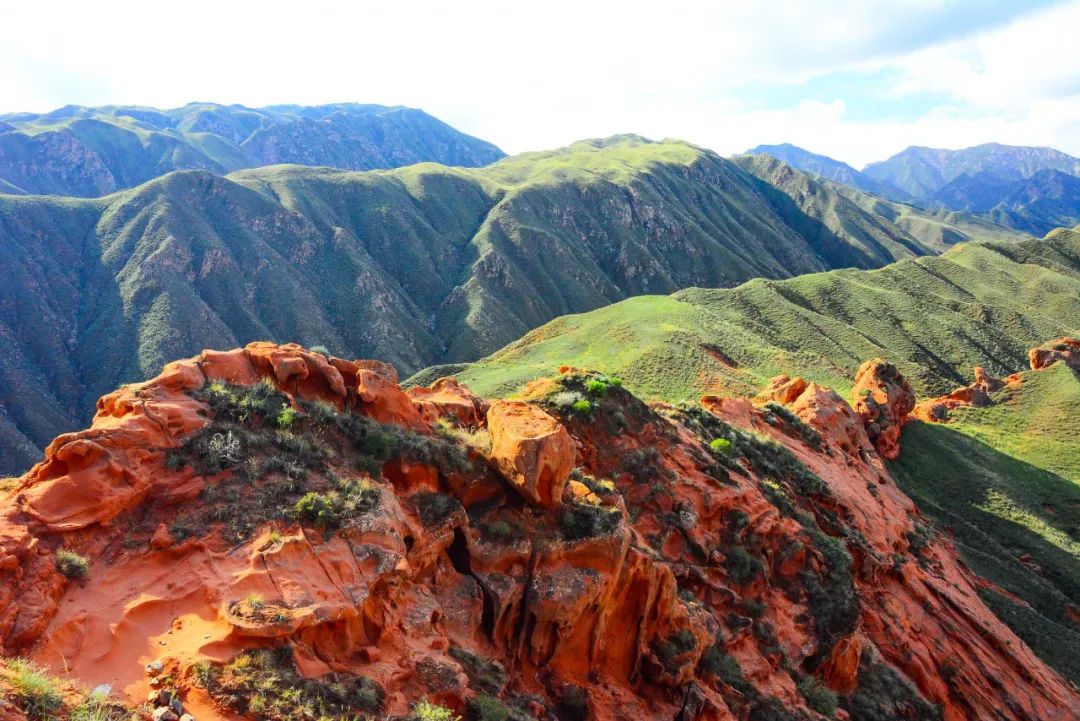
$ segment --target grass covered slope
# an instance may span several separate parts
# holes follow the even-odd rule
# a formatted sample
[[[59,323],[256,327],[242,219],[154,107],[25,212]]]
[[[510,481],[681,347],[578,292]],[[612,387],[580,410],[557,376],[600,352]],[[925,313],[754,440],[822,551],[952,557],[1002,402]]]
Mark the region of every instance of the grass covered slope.
[[[85,418],[96,398],[120,383],[150,376],[171,358],[266,338],[323,346],[340,356],[381,358],[406,374],[437,363],[472,361],[557,317],[598,308],[638,295],[671,293],[690,286],[729,287],[756,277],[783,278],[840,267],[873,268],[898,258],[934,252],[847,203],[837,212],[858,214],[860,220],[823,226],[760,179],[713,153],[679,141],[651,142],[636,136],[618,136],[510,158],[484,168],[452,168],[431,163],[365,173],[291,164],[246,170],[224,177],[204,171],[177,171],[121,193],[90,199],[0,195],[0,247],[10,270],[0,281],[0,331],[8,341],[0,354],[0,401],[17,433],[39,447]],[[33,459],[5,442],[4,467],[15,471]]]
[[[1020,373],[1018,383],[1008,385],[993,396],[993,405],[981,408],[960,406],[951,410],[948,424],[910,423],[903,432],[903,452],[888,470],[922,510],[951,531],[968,565],[999,587],[982,590],[982,599],[1049,663],[1075,682],[1080,682],[1080,635],[1074,622],[1080,612],[1080,455],[1076,449],[1080,431],[1080,376],[1061,362],[1043,370]]]
[[[894,361],[921,395],[941,394],[966,381],[976,363],[999,375],[1026,366],[1026,350],[1036,344],[1080,329],[1080,233],[1062,230],[1044,239],[1013,243],[966,244],[940,257],[905,260],[874,271],[841,270],[780,281],[756,280],[732,289],[691,289],[666,297],[638,297],[591,313],[557,319],[477,363],[453,370],[480,393],[510,394],[530,378],[551,373],[563,363],[618,375],[640,394],[671,400],[693,397],[705,392],[751,393],[779,372],[797,375],[843,390],[849,388],[855,370],[865,359],[882,356]],[[422,378],[444,371],[436,368]]]
[[[308,107],[289,105],[253,109],[235,105],[196,103],[169,110],[130,106],[81,107],[69,106],[47,114],[16,113],[0,116],[0,192],[81,196],[97,196],[135,186],[176,169],[202,169],[219,172],[280,163],[322,165],[359,170],[402,166],[424,161],[471,166],[487,165],[504,155],[496,146],[464,134],[417,109],[348,103]]]

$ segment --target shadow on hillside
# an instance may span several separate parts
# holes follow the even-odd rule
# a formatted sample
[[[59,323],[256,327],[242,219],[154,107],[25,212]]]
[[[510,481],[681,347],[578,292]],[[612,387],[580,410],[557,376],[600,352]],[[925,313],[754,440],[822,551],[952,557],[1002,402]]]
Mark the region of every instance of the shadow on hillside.
[[[1060,476],[1010,456],[945,425],[914,422],[904,428],[901,457],[888,467],[898,484],[938,526],[952,533],[964,560],[973,571],[1030,604],[1030,609],[990,590],[981,594],[989,606],[1053,668],[1080,684],[1080,630],[1065,610],[1070,603],[1080,605],[1080,557],[1056,545],[1018,521],[987,511],[988,496],[997,491],[1011,499],[1019,511],[1080,543],[1080,486]]]

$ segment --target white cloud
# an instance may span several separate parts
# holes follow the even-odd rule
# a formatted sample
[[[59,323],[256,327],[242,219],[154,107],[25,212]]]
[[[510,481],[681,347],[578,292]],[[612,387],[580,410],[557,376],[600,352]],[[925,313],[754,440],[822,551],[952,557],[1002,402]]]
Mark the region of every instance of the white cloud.
[[[192,0],[181,4],[105,0],[51,4],[47,12],[26,2],[6,7],[0,34],[0,104],[3,110],[48,110],[63,104],[135,103],[168,107],[195,100],[258,105],[289,102],[306,104],[352,100],[422,107],[463,130],[493,141],[512,152],[564,144],[580,138],[626,132],[686,139],[728,153],[764,142],[790,141],[860,164],[914,144],[960,146],[988,140],[1055,145],[1080,154],[1080,69],[1069,56],[1080,19],[1080,2],[1036,12],[1014,1],[952,2],[945,0],[719,2],[505,2],[215,2]],[[791,83],[842,71],[876,72],[886,67],[900,72],[893,94],[936,92],[948,97],[947,103],[912,121],[853,121],[849,112],[852,96],[804,101],[787,108],[750,109],[737,103],[735,91],[749,83]]]

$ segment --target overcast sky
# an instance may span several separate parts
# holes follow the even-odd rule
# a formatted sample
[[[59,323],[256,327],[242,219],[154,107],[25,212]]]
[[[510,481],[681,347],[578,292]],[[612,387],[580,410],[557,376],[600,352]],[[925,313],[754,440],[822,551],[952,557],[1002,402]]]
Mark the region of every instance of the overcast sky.
[[[1025,0],[946,1],[942,0],[796,0],[684,2],[498,1],[273,2],[84,0],[75,2],[5,4],[0,31],[0,111],[46,111],[68,104],[137,104],[171,108],[194,100],[250,105],[355,101],[419,107],[510,152],[556,147],[583,138],[631,131],[655,138],[677,137],[729,154],[763,143],[791,142],[860,166],[911,145],[958,148],[986,141],[1053,146],[1080,156],[1080,2]]]

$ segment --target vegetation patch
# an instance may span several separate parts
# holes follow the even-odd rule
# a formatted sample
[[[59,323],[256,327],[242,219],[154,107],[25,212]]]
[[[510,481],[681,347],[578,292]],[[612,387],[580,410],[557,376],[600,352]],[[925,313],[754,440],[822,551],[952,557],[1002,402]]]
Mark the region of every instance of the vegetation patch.
[[[623,517],[618,508],[611,508],[585,503],[576,502],[567,505],[560,518],[560,529],[563,536],[569,540],[578,540],[609,535],[615,531]]]
[[[86,579],[89,575],[89,562],[87,558],[73,551],[63,548],[59,548],[56,553],[55,564],[57,570],[63,575],[69,579],[78,581]]]
[[[39,666],[23,659],[15,658],[7,663],[8,675],[4,681],[8,687],[11,697],[21,710],[33,721],[45,721],[52,718],[63,706],[63,684],[48,674]]]
[[[827,717],[832,717],[835,713],[838,703],[838,695],[826,687],[815,676],[806,676],[797,683],[797,689],[810,708]]]
[[[488,695],[495,696],[502,692],[508,681],[508,676],[505,668],[499,662],[485,659],[461,647],[451,646],[449,655],[459,663],[469,679],[469,685],[476,690]]]
[[[459,721],[459,717],[457,716],[449,709],[433,703],[426,699],[422,699],[414,705],[409,721]]]
[[[305,679],[297,672],[289,647],[243,651],[225,665],[202,663],[195,667],[195,680],[219,703],[231,711],[263,721],[293,721],[297,719],[316,719],[328,721],[352,721],[362,714],[379,714],[382,710],[386,693],[377,683],[363,676],[343,674],[332,674],[316,679]]]

